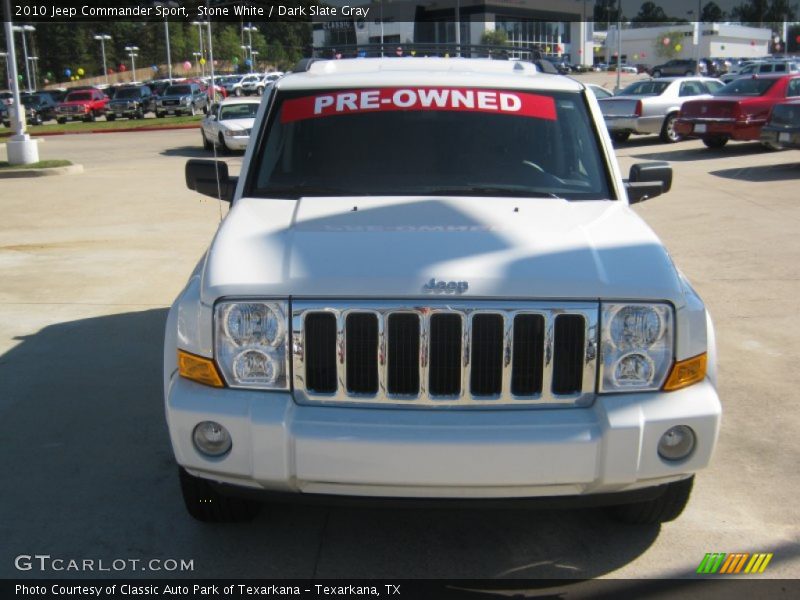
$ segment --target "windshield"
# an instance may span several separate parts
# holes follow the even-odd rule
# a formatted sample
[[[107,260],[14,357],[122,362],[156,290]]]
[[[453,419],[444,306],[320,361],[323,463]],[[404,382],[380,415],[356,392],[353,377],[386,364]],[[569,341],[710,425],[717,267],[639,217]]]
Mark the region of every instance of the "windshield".
[[[777,79],[764,79],[745,78],[735,80],[714,92],[714,96],[759,96],[765,93],[776,83]]]
[[[191,87],[186,85],[181,85],[177,86],[169,86],[166,90],[165,95],[187,95],[191,94]]]
[[[21,97],[22,104],[36,105],[41,104],[46,102],[46,99],[42,95],[38,94],[23,94]]]
[[[138,98],[142,95],[138,88],[131,88],[129,89],[122,89],[117,91],[114,98],[121,99],[134,98]]]
[[[244,103],[240,104],[233,104],[222,106],[220,110],[219,120],[225,120],[249,118],[255,118],[259,105],[256,103]]]
[[[74,92],[69,94],[66,98],[66,102],[91,100],[91,92]]]
[[[252,194],[267,197],[374,195],[450,195],[555,197],[571,199],[598,199],[610,197],[598,142],[582,96],[578,93],[514,91],[454,88],[383,88],[353,92],[337,91],[285,94],[256,163]]]
[[[669,82],[645,81],[634,83],[628,86],[621,91],[618,95],[643,96],[657,96],[663,93],[665,89],[669,86]]]

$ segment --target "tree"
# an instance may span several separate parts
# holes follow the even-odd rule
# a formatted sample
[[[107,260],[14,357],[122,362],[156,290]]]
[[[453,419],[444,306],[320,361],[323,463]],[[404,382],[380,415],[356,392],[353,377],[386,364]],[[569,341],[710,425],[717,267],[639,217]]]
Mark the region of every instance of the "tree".
[[[643,3],[638,14],[631,20],[632,24],[632,27],[645,27],[656,22],[662,22],[666,20],[667,16],[663,9],[652,1],[648,1]]]
[[[703,6],[701,12],[701,22],[708,23],[722,21],[725,17],[725,13],[715,2],[711,1]]]
[[[497,29],[484,32],[481,37],[481,44],[495,46],[505,46],[508,42],[507,33],[501,29]]]

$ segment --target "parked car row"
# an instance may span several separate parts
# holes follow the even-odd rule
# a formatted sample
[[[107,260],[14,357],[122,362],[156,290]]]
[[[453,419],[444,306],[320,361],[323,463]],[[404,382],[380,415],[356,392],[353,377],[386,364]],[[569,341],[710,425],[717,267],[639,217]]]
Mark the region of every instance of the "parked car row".
[[[616,143],[623,143],[633,134],[639,135],[658,134],[664,143],[672,143],[689,138],[700,138],[708,148],[720,148],[730,141],[758,141],[772,149],[797,146],[800,126],[800,74],[786,75],[773,74],[764,76],[757,75],[734,80],[726,85],[720,80],[702,77],[659,78],[634,82],[615,96],[601,97],[602,92],[595,90],[609,132]]]

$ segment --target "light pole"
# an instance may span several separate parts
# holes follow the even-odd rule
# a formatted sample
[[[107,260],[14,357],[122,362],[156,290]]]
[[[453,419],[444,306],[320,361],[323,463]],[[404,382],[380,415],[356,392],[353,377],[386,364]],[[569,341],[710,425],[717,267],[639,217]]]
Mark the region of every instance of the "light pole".
[[[32,77],[33,89],[38,88],[37,66],[37,62],[40,58],[37,56],[32,56],[28,58],[32,65],[33,76]]]
[[[15,41],[13,36],[12,15],[10,0],[3,0],[4,24],[4,29],[7,48],[7,57],[8,73],[10,80],[13,103],[15,110],[9,114],[10,119],[13,124],[14,135],[7,141],[6,147],[9,164],[13,165],[30,164],[38,162],[39,158],[38,149],[38,143],[25,133],[25,115],[21,105],[17,72]]]
[[[247,47],[250,53],[249,57],[251,62],[251,72],[252,70],[252,64],[253,60],[252,53],[252,32],[258,31],[258,28],[249,23],[248,26],[241,28],[248,33],[248,43]]]
[[[621,89],[621,71],[622,49],[622,44],[621,33],[623,16],[622,15],[622,0],[619,0],[619,5],[617,19],[617,49],[616,72],[616,90]]]
[[[202,54],[200,52],[196,51],[191,54],[194,56],[195,60],[196,63],[202,67],[202,65],[200,65],[200,59],[202,56]]]
[[[105,42],[112,39],[111,35],[103,34],[98,34],[93,36],[93,39],[100,41],[101,45],[101,51],[103,66],[103,71],[105,78],[106,84],[109,84],[108,73],[105,50],[104,48]]]
[[[165,17],[164,23],[165,29],[166,46],[167,54],[168,76],[170,83],[172,83],[172,72],[171,53],[170,44],[169,27],[167,18]]]
[[[251,55],[251,71],[255,70],[256,57],[260,54],[259,52],[251,49],[250,53]]]
[[[12,26],[13,31],[22,32],[23,46],[23,50],[26,73],[26,82],[29,92],[32,92],[31,85],[31,81],[28,57],[26,36],[26,32],[31,32],[36,30],[35,26],[30,25]]]
[[[242,45],[241,48],[244,52],[245,59],[246,63],[250,57],[251,47],[246,45]],[[250,58],[250,67],[248,67],[251,72],[252,70],[252,61]]]
[[[205,22],[201,21],[194,21],[190,24],[198,27],[198,32],[199,50],[201,58],[204,57],[204,52],[203,35],[202,28]],[[201,65],[201,73],[203,77],[205,73],[204,65]]]
[[[127,53],[131,59],[132,65],[132,81],[136,80],[135,58],[139,55],[137,53],[139,49],[137,46],[133,46],[131,45],[124,48]]]

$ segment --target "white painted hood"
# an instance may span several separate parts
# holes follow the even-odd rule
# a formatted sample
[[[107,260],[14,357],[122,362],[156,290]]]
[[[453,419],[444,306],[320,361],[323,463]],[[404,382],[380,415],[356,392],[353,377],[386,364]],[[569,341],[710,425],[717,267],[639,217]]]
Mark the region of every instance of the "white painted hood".
[[[460,297],[667,300],[680,307],[684,302],[678,275],[666,251],[650,228],[622,201],[591,201],[575,202],[553,199],[435,197],[325,198],[312,197],[299,200],[244,198],[237,201],[221,226],[209,252],[203,276],[202,299],[207,305],[224,296],[365,297],[403,298],[429,295],[422,288],[430,279],[468,282],[469,290]]]
[[[248,118],[234,119],[228,119],[219,121],[220,126],[225,129],[231,129],[229,130],[239,131],[252,128],[254,123],[255,118],[249,117]]]

